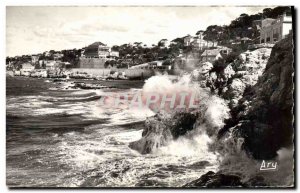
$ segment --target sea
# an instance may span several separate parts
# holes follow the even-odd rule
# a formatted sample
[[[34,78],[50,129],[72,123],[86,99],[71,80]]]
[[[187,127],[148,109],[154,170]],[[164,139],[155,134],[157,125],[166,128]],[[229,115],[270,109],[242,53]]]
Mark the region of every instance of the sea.
[[[180,138],[155,152],[148,154],[142,154],[128,147],[129,143],[141,139],[144,126],[144,120],[156,114],[149,109],[143,109],[135,110],[122,106],[114,108],[104,106],[99,101],[105,94],[128,93],[134,93],[143,89],[144,81],[120,80],[103,81],[97,80],[80,80],[85,83],[103,85],[103,88],[89,89],[70,88],[70,85],[79,80],[69,80],[56,81],[49,79],[7,76],[6,81],[6,182],[9,187],[129,187],[179,187],[198,178],[208,171],[216,171],[217,157],[209,151],[203,141],[207,141],[204,135],[192,140]]]

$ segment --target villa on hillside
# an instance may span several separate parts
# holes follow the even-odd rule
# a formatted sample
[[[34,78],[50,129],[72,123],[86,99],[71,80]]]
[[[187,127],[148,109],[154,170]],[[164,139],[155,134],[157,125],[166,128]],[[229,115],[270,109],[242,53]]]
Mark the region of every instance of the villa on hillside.
[[[98,48],[98,57],[101,58],[106,58],[110,55],[111,49],[109,46],[105,45],[99,45]]]
[[[189,46],[192,41],[193,41],[194,37],[188,34],[188,35],[184,37],[184,46]]]
[[[261,20],[254,21],[256,25],[260,28],[260,43],[269,43],[273,44],[280,40],[285,38],[292,30],[292,19],[291,15],[287,15],[285,12],[284,14],[280,16],[276,19],[268,18]]]
[[[219,47],[215,49],[208,49],[204,51],[201,55],[200,60],[201,58],[201,62],[210,62],[212,63],[219,58],[222,58],[227,55],[232,51],[232,49],[225,47]]]
[[[85,48],[83,52],[82,51],[82,56],[86,58],[105,58],[103,59],[110,58],[118,58],[119,56],[119,52],[111,50],[111,47],[107,46],[107,45],[100,42],[96,42],[92,44]]]
[[[100,42],[96,42],[88,46],[84,49],[83,56],[87,58],[99,58],[99,47],[102,46],[106,46],[106,45]]]
[[[202,50],[206,48],[211,48],[209,47],[217,46],[217,42],[207,41],[203,39],[203,33],[199,33],[201,34],[194,36],[196,37],[189,35],[185,36],[184,39],[184,46],[191,46],[195,49]]]

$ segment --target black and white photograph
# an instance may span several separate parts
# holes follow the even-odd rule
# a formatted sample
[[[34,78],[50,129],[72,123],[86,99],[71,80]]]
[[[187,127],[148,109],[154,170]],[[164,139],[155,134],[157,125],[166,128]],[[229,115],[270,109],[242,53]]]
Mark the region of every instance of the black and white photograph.
[[[208,6],[172,5],[106,5],[48,6],[32,5],[10,5],[5,7],[5,94],[5,154],[5,176],[7,189],[24,188],[118,188],[151,189],[155,188],[202,189],[234,189],[238,188],[249,189],[263,188],[282,189],[292,189],[296,187],[295,126],[295,30],[296,8],[292,5],[257,5],[253,6],[229,5]]]

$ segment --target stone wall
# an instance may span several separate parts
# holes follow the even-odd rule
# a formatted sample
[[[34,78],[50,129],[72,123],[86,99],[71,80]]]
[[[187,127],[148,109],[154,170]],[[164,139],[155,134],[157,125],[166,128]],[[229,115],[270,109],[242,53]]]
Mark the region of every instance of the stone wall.
[[[82,68],[94,68],[98,69],[100,68],[104,68],[104,65],[107,60],[108,59],[100,58],[85,58],[81,57],[79,61],[79,66],[77,67]]]
[[[110,68],[112,69],[106,68],[74,68],[70,70],[72,71],[70,72],[84,72],[97,76],[106,76],[110,74],[112,72],[125,72],[125,75],[130,78],[147,78],[152,76],[156,74],[157,73],[162,73],[164,72],[159,70],[145,69],[122,69]]]

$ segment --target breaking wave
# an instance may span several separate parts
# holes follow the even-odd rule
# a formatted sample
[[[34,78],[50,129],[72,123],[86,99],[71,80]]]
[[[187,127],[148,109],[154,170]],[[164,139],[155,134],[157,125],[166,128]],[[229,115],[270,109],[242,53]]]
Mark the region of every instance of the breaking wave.
[[[186,156],[196,156],[200,159],[207,159],[217,167],[220,160],[220,154],[216,151],[214,151],[210,148],[215,141],[217,132],[224,126],[224,120],[230,117],[229,109],[227,105],[226,101],[216,95],[212,95],[207,89],[200,88],[199,84],[192,80],[191,74],[187,74],[174,81],[168,76],[164,75],[160,75],[149,78],[146,82],[142,90],[143,93],[151,93],[155,92],[160,94],[171,93],[182,93],[180,92],[194,93],[197,97],[199,101],[198,105],[196,109],[183,109],[188,112],[199,111],[200,115],[193,127],[195,128],[178,137],[178,138],[168,141],[168,143],[158,148],[154,147],[152,153],[163,155]],[[176,109],[171,112],[167,109],[164,108],[159,110],[167,116],[171,113],[176,113]],[[191,98],[187,97],[185,102],[189,103]],[[179,113],[183,112],[181,108],[178,112]],[[160,127],[160,125],[157,125],[153,128]],[[180,101],[176,101],[177,105]],[[176,122],[172,123],[176,125]],[[153,131],[155,136],[155,131]]]

